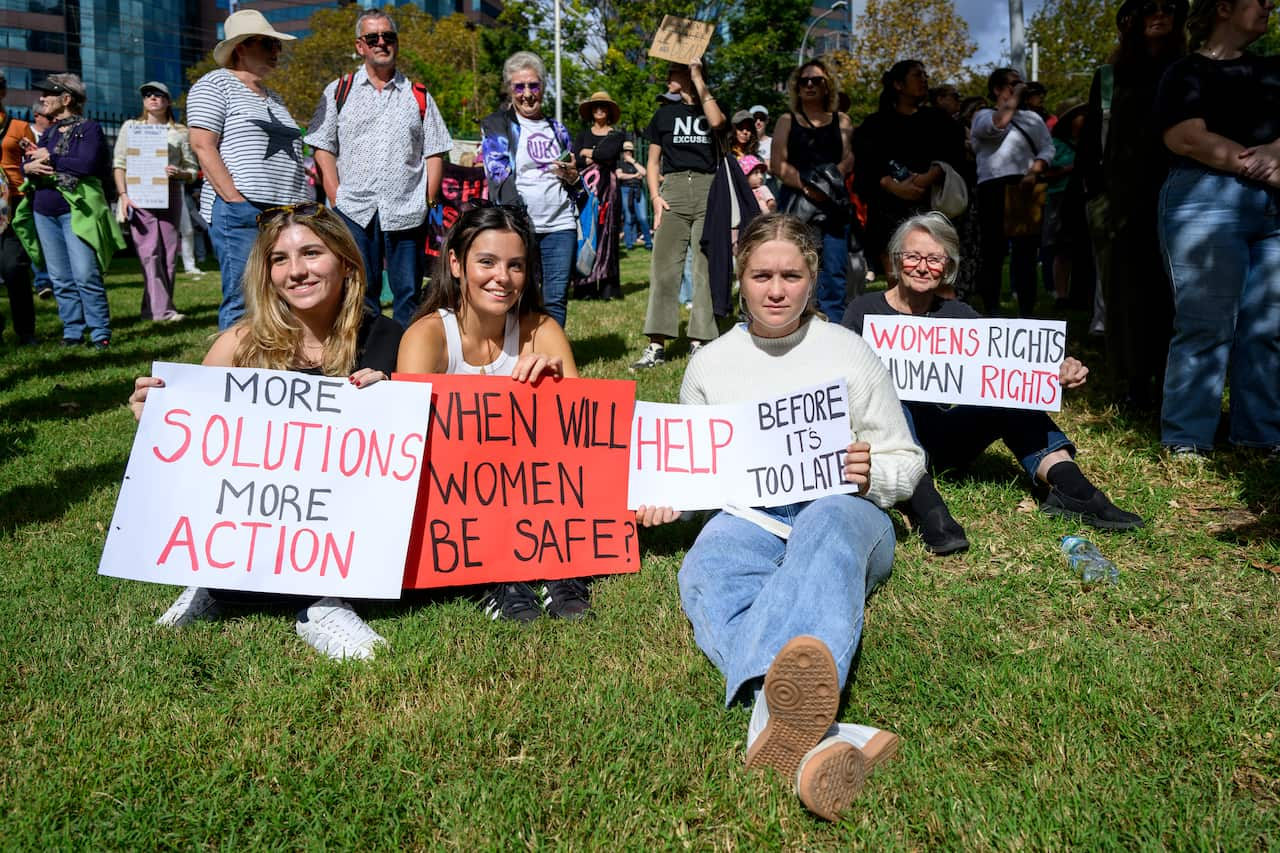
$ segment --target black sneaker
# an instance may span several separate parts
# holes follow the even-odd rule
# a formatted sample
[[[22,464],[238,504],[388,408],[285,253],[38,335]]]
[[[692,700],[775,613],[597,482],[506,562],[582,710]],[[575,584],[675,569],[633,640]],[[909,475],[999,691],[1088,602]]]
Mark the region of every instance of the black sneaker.
[[[1126,530],[1144,527],[1144,520],[1136,514],[1119,509],[1097,488],[1088,500],[1082,500],[1071,497],[1063,493],[1056,488],[1052,488],[1040,508],[1045,514],[1080,521],[1099,529],[1110,530]]]
[[[591,608],[587,583],[579,578],[546,581],[541,589],[543,603],[549,616],[570,621],[576,621],[587,615]]]
[[[542,615],[542,611],[537,594],[529,584],[521,582],[496,585],[489,590],[481,601],[482,610],[493,620],[506,619],[522,623],[532,622]]]

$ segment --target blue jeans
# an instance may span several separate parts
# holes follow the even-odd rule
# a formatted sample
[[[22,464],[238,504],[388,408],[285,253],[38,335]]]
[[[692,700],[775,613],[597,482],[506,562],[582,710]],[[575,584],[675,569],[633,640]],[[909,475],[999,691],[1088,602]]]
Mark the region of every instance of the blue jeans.
[[[682,606],[692,625],[697,644],[726,678],[726,705],[731,704],[745,687],[764,676],[780,648],[797,635],[812,635],[823,641],[835,658],[842,686],[861,637],[865,599],[890,576],[896,538],[889,517],[870,501],[848,495],[834,495],[813,501],[762,510],[793,526],[789,540],[783,540],[751,522],[721,511],[708,522],[687,554],[678,576]]]
[[[542,285],[542,299],[546,313],[555,319],[564,328],[567,317],[567,291],[577,249],[577,230],[564,230],[537,235],[541,257]]]
[[[111,337],[109,308],[106,291],[96,253],[92,247],[73,232],[71,213],[53,217],[35,213],[34,219],[45,262],[52,284],[65,340],[81,341],[87,327],[92,342],[107,342]]]
[[[426,230],[425,224],[413,229],[397,231],[383,231],[376,211],[368,225],[363,227],[335,208],[335,210],[348,227],[365,263],[366,287],[366,302],[375,314],[381,314],[382,271],[385,260],[388,281],[393,297],[393,319],[406,329],[411,322],[419,304],[423,273]]]
[[[1222,392],[1230,370],[1230,442],[1241,446],[1280,447],[1280,285],[1280,191],[1227,174],[1179,164],[1169,173],[1159,198],[1160,239],[1174,293],[1175,318],[1166,371],[1160,440],[1167,446],[1186,445],[1202,450],[1211,449],[1220,414]]]
[[[249,255],[258,233],[256,218],[268,206],[249,201],[229,203],[215,195],[209,234],[220,267],[223,298],[219,308],[218,325],[220,331],[224,331],[234,325],[241,317],[245,310],[242,280]]]
[[[838,234],[822,232],[822,255],[817,284],[817,292],[816,296],[818,308],[826,315],[831,322],[841,323],[846,305],[848,256],[847,227]]]
[[[903,402],[902,407],[910,431],[917,444],[926,452],[930,465],[935,471],[966,467],[996,440],[1002,440],[1022,465],[1034,483],[1039,465],[1046,455],[1058,450],[1067,450],[1074,459],[1077,449],[1046,413],[1041,411],[960,405],[952,406],[923,402]]]
[[[647,215],[645,193],[639,184],[633,185],[627,182],[621,182],[621,202],[624,215],[624,244],[628,249],[634,246],[639,237],[647,248],[652,248],[652,238]]]

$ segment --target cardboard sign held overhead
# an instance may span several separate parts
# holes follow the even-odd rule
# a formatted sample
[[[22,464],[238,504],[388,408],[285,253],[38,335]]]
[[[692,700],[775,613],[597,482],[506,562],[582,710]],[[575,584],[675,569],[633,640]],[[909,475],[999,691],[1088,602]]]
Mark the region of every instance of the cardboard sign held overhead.
[[[648,52],[649,56],[673,62],[687,64],[702,57],[709,46],[714,30],[713,24],[670,15],[665,15]]]

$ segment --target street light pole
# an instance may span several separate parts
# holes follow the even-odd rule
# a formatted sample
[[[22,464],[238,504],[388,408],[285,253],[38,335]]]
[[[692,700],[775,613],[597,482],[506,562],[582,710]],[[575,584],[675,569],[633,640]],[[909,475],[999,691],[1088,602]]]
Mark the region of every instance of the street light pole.
[[[839,10],[845,8],[849,5],[847,0],[837,0],[832,6],[814,19],[807,28],[803,37],[802,42],[797,55],[797,66],[803,65],[804,61],[808,38],[816,25],[825,18]]]

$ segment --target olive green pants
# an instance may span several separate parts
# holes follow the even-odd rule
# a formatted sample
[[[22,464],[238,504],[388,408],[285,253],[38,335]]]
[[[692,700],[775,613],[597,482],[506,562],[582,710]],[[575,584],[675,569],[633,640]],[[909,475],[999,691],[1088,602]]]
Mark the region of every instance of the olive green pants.
[[[709,287],[707,259],[700,246],[708,196],[714,174],[683,171],[665,175],[661,190],[662,197],[670,207],[662,213],[661,226],[654,233],[649,295],[644,333],[650,337],[677,338],[679,334],[679,290],[687,253],[692,252],[693,299],[691,316],[687,328],[688,337],[693,340],[710,341],[718,336]]]

